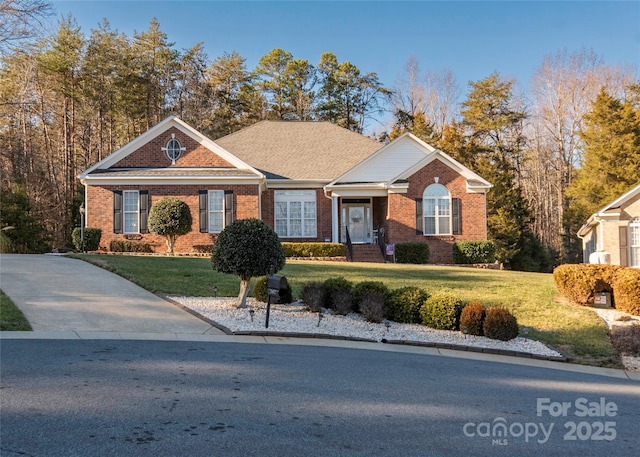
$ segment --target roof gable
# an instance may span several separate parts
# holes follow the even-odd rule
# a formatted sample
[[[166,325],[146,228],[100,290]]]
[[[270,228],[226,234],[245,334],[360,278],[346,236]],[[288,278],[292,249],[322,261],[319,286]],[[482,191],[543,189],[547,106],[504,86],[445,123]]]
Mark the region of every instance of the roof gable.
[[[99,171],[122,167],[136,167],[134,157],[139,150],[160,136],[171,130],[176,129],[198,144],[215,154],[219,159],[214,158],[201,166],[216,166],[233,167],[246,170],[253,174],[261,176],[259,172],[249,165],[221,147],[193,128],[175,116],[170,116],[133,140],[83,172],[78,178],[84,179],[91,173]],[[157,163],[138,164],[137,167],[158,167]]]
[[[493,185],[442,151],[433,147],[410,133],[406,133],[391,142],[335,180],[330,185],[335,185],[351,183],[378,183],[383,184],[387,187],[400,180],[405,180],[433,161],[438,160],[454,170],[468,180],[468,189],[481,190],[489,189]]]
[[[271,180],[315,180],[321,182],[329,182],[369,156],[379,149],[383,145],[376,141],[328,122],[296,121],[263,121],[216,140],[216,143],[262,172]]]

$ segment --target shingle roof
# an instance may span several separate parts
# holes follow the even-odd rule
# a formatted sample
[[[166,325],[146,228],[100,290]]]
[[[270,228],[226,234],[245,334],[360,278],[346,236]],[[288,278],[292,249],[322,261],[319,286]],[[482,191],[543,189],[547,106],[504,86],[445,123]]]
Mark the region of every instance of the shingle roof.
[[[255,173],[249,170],[244,170],[233,168],[195,168],[173,167],[168,167],[164,168],[112,168],[104,170],[94,170],[89,176],[100,177],[217,177],[221,176],[226,177],[238,177],[245,176],[256,177]]]
[[[270,179],[325,180],[331,181],[347,171],[383,146],[381,143],[328,122],[274,121],[262,121],[249,127],[214,141],[219,145],[243,161],[262,172]]]

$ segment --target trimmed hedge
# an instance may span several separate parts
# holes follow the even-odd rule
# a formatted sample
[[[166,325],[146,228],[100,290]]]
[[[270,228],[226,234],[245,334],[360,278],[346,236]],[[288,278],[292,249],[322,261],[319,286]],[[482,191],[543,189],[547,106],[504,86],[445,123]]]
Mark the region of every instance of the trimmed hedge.
[[[459,264],[494,263],[496,258],[495,255],[496,249],[493,241],[459,241],[454,244],[453,249],[454,263]]]
[[[613,287],[615,302],[615,308],[640,317],[640,270],[633,268],[624,268],[617,271],[613,278]]]
[[[87,251],[95,251],[99,249],[102,230],[98,228],[88,228],[88,227],[84,229],[84,249]],[[76,249],[80,251],[82,250],[82,229],[79,227],[75,227],[72,232],[72,241]]]
[[[133,252],[148,253],[152,253],[153,251],[148,243],[141,242],[137,241],[123,240],[112,240],[109,247],[110,251],[115,252]]]
[[[413,242],[409,242],[407,243],[399,243],[395,245],[395,258],[397,263],[416,264],[427,264],[429,260],[430,251],[427,243]]]
[[[300,257],[304,258],[313,257],[341,257],[345,256],[345,245],[340,243],[302,242],[298,243],[292,242],[281,242],[286,257]]]
[[[363,281],[355,284],[352,289],[353,299],[355,309],[359,309],[362,300],[365,296],[373,293],[378,294],[384,297],[385,304],[389,302],[390,290],[384,283],[380,281]]]
[[[555,268],[553,272],[553,276],[556,287],[561,294],[566,298],[576,303],[585,305],[593,303],[595,294],[599,292],[613,292],[613,279],[616,272],[623,268],[615,265],[587,264],[564,264]]]

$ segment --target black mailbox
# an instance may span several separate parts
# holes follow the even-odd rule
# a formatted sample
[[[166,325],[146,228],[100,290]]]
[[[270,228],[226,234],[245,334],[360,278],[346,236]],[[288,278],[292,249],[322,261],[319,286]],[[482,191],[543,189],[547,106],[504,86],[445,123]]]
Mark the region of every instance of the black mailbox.
[[[267,281],[267,293],[271,296],[278,298],[280,295],[280,291],[285,290],[289,288],[287,279],[283,276],[273,275],[269,275]]]

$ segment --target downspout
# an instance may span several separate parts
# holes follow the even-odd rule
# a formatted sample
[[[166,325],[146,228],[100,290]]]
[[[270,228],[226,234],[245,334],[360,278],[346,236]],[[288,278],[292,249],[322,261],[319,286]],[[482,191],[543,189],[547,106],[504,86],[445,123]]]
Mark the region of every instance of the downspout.
[[[326,186],[323,186],[323,192],[325,197],[331,200],[332,204],[331,214],[332,214],[331,220],[332,226],[332,243],[339,243],[339,232],[338,207],[337,198],[332,196],[328,195],[328,191]]]

